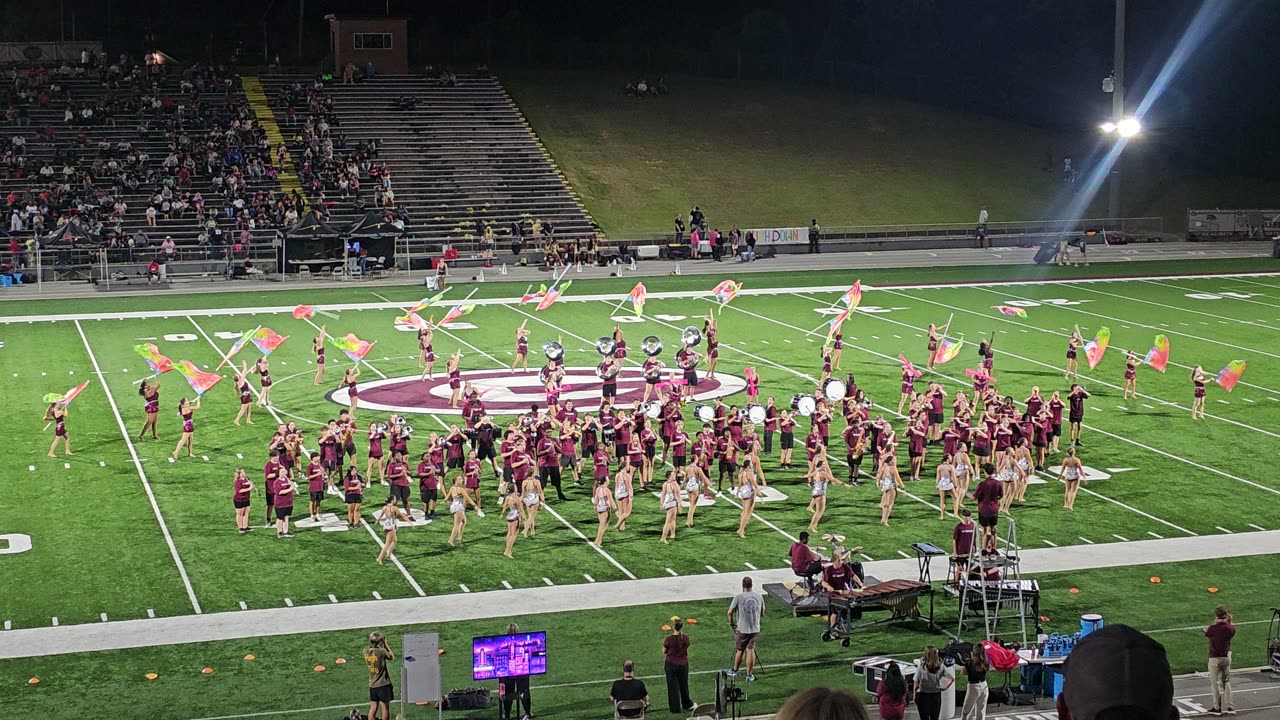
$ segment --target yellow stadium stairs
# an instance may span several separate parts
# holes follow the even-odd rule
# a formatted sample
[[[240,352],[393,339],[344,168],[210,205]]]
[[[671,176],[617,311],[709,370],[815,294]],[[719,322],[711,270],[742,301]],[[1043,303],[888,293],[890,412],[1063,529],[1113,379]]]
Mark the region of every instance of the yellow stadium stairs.
[[[267,138],[273,149],[282,146],[286,146],[286,139],[282,133],[259,78],[255,76],[242,77],[242,86],[249,105],[254,112],[265,133]],[[282,166],[278,170],[277,180],[283,192],[290,193],[296,190],[305,200],[306,196],[292,162],[291,153],[286,151]]]

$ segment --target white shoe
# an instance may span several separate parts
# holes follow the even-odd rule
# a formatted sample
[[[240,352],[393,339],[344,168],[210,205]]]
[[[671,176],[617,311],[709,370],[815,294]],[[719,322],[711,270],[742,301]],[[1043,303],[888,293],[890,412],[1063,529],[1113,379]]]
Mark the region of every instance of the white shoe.
[[[483,518],[485,517],[485,513],[481,510],[477,509],[476,513],[479,518]]]

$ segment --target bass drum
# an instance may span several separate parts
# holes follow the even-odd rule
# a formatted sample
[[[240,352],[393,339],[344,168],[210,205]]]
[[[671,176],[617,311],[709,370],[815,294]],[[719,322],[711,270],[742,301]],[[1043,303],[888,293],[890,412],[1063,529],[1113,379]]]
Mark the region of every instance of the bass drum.
[[[766,419],[766,411],[764,406],[757,404],[751,404],[746,406],[745,410],[747,420],[754,425],[762,425]]]
[[[697,405],[694,410],[694,415],[697,419],[705,424],[713,423],[715,418],[715,411],[713,406],[707,405]]]
[[[844,398],[847,389],[847,385],[843,380],[834,377],[826,379],[822,389],[822,396],[833,403]]]
[[[792,397],[791,407],[799,416],[808,417],[816,410],[816,402],[813,396],[802,394],[797,394]]]

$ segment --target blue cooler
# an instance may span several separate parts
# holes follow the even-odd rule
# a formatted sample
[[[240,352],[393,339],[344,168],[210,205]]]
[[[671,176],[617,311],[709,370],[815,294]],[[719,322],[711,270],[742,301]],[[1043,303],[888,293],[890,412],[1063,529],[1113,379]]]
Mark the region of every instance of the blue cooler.
[[[1092,632],[1103,627],[1104,624],[1102,616],[1098,614],[1085,614],[1081,616],[1080,627],[1080,635],[1082,639]]]
[[[0,286],[5,287],[10,287],[13,285],[12,276],[5,274],[0,276]]]
[[[1064,679],[1063,666],[1045,666],[1043,678],[1043,694],[1056,700],[1063,690]]]

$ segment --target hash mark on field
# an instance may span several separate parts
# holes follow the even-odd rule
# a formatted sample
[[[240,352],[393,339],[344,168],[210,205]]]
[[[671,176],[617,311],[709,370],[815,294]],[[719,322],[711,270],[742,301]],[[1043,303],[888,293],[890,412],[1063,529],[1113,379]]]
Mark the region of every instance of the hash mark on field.
[[[241,453],[237,453],[236,455],[237,459],[243,459],[243,455]]]
[[[880,340],[879,336],[873,335],[872,334],[872,338],[876,340]]]
[[[381,600],[383,599],[379,592],[378,591],[374,591],[373,590],[372,595],[376,600]]]
[[[335,595],[329,593],[328,598],[331,603],[338,603],[338,601]]]
[[[56,617],[52,617],[52,626],[57,627],[59,624],[58,618],[55,616]]]
[[[903,551],[899,550],[897,551],[902,557],[910,559],[912,556],[909,555]]]
[[[1265,531],[1265,528],[1262,527],[1258,525],[1250,523],[1249,526],[1257,530],[1261,531]]]
[[[64,463],[64,469],[70,469],[70,463]]]
[[[471,592],[467,586],[463,584],[459,584],[460,589],[465,593],[469,593]]]
[[[1222,404],[1230,404],[1229,401],[1223,399],[1219,399],[1216,401]]]
[[[101,622],[108,622],[108,617],[107,613],[103,612],[104,613],[100,613]]]
[[[1079,536],[1079,539],[1085,543],[1090,545],[1095,544],[1094,541],[1092,541],[1082,536]]]
[[[512,589],[512,586],[508,581],[504,580],[500,582],[502,584],[504,588],[509,590]]]
[[[1129,540],[1121,535],[1115,534],[1113,532],[1112,536],[1116,538],[1123,542],[1128,542]]]
[[[790,344],[793,342],[789,339],[785,339],[784,337],[784,342]]]
[[[1146,408],[1151,409],[1155,409],[1155,406],[1146,403],[1142,403],[1143,407]]]
[[[12,624],[10,620],[5,620],[4,623],[4,628],[6,631],[11,629],[12,628]]]
[[[594,578],[593,578],[589,575],[584,573],[583,576],[587,581],[592,583],[596,582]]]
[[[106,465],[105,461],[99,461],[100,468],[101,467],[105,467]]]
[[[753,570],[758,570],[758,568],[752,564],[748,562],[744,562],[744,564],[748,569]]]
[[[1157,539],[1164,539],[1163,536],[1151,531],[1148,531],[1148,534]]]
[[[292,602],[291,598],[286,597],[285,599],[284,597],[284,602],[287,607],[293,607],[294,605],[293,600]]]
[[[541,578],[547,586],[553,586],[554,584],[549,578],[545,577]]]
[[[36,468],[34,465],[30,465],[29,467],[29,471],[33,472],[37,469]]]
[[[720,573],[717,569],[712,566],[708,565],[704,565],[705,568],[712,573]]]
[[[1251,399],[1247,398],[1242,398],[1244,402],[1250,403],[1251,404],[1255,404],[1255,401]]]
[[[760,341],[764,344],[770,344],[768,340],[762,340]]]
[[[239,601],[239,606],[241,610],[247,610],[247,603],[244,601]]]
[[[897,339],[902,339],[902,336],[900,335],[894,334],[894,337]]]
[[[147,611],[148,618],[155,618],[155,613],[154,609],[148,608]]]
[[[1229,534],[1235,534],[1230,530],[1220,526],[1215,526],[1215,528],[1224,533]]]
[[[42,377],[47,376],[47,372],[42,372],[41,375]]]
[[[208,462],[209,460],[208,456],[206,455],[202,455],[201,457],[203,461]]]
[[[862,557],[869,562],[873,561],[873,559],[869,556],[864,553],[860,555]]]
[[[1116,408],[1122,410],[1127,410],[1127,407],[1123,405],[1117,405]]]
[[[1051,547],[1059,547],[1056,544],[1046,539],[1041,541],[1050,546]]]
[[[175,463],[176,461],[176,459],[172,457],[169,457],[168,460],[171,463]]]
[[[1208,323],[1204,321],[1199,321],[1198,320],[1199,324],[1206,325],[1207,327]]]
[[[671,568],[666,568],[666,571],[672,576],[678,576],[677,572]]]

